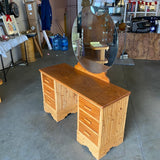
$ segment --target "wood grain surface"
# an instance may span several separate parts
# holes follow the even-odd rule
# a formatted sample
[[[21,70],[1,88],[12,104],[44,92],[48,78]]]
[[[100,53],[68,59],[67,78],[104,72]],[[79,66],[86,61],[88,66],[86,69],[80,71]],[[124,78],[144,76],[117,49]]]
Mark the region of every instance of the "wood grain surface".
[[[119,145],[123,142],[124,134],[124,130],[125,126],[127,109],[129,96],[127,96],[123,98],[108,106],[109,107],[101,108],[100,111],[100,117],[98,122],[96,122],[92,120],[96,117],[93,115],[84,113],[79,105],[77,117],[78,115],[78,121],[77,128],[78,126],[77,133],[77,141],[81,144],[87,146],[92,154],[97,160],[102,158],[111,148]],[[86,119],[87,121],[84,120]]]
[[[40,72],[47,75],[52,78],[56,79],[59,82],[68,87],[75,92],[80,95],[85,95],[86,98],[88,98],[95,103],[101,106],[101,107],[105,107],[126,96],[130,94],[130,92],[126,90],[114,85],[110,83],[106,83],[98,79],[88,75],[76,69],[75,68],[64,63],[65,64],[61,64],[52,66],[46,68],[40,69]]]
[[[94,73],[90,72],[83,67],[82,66],[79,62],[74,66],[74,67],[79,70],[89,75],[99,79],[105,82],[109,83],[110,81],[108,77],[106,76],[106,72],[98,73]]]
[[[126,51],[128,54],[129,58],[138,59],[156,60],[160,60],[160,34],[154,33],[127,33],[126,47]],[[118,33],[119,45],[118,53],[118,57],[119,57],[123,50],[124,46],[124,33]]]

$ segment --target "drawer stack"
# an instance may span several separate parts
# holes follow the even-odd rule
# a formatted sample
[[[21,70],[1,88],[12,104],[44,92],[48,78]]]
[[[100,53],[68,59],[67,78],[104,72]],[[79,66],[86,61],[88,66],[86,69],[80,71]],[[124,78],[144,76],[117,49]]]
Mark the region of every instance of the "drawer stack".
[[[98,145],[99,126],[100,113],[100,109],[94,105],[88,102],[84,99],[81,97],[79,97],[79,119],[78,123],[79,121],[78,127],[79,125],[79,131],[84,135],[96,145]]]
[[[46,106],[46,109],[48,107],[53,109],[56,110],[55,101],[55,97],[54,84],[54,80],[47,76],[43,74],[42,77],[43,88],[44,102],[44,106]]]
[[[79,97],[78,120],[77,139],[77,141],[81,144],[87,146],[93,155],[96,159],[99,159],[106,155],[107,152],[113,147],[117,146],[123,142],[125,123],[128,100],[129,96],[127,96],[105,107],[92,103],[90,100],[85,98]]]
[[[43,94],[44,108],[45,112],[50,113],[52,116],[57,122],[63,119],[70,113],[76,113],[77,111],[78,94],[77,96],[72,90],[60,83],[56,80],[48,75],[42,73],[41,76],[42,82]]]

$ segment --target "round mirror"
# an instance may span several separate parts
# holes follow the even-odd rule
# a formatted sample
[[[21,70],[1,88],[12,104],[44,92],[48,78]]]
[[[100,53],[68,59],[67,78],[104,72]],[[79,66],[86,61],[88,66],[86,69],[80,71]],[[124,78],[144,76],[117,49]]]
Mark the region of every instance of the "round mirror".
[[[117,32],[113,21],[108,13],[107,8],[102,8],[94,6],[86,6],[88,7],[84,7],[75,20],[73,25],[72,32],[72,45],[74,52],[75,55],[82,66],[89,71],[95,73],[99,73],[107,71],[112,65],[114,61],[117,54],[118,46]]]

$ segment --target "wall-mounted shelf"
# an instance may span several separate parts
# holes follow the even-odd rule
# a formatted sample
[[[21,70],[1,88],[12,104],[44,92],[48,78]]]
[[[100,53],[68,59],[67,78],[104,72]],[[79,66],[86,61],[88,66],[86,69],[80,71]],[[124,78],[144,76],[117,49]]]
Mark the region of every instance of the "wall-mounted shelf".
[[[124,19],[124,22],[128,21],[126,20],[129,14],[130,16],[136,18],[134,17],[147,16],[156,16],[158,15],[159,7],[160,2],[157,0],[158,1],[152,0],[154,1],[147,0],[143,1],[137,0],[127,0],[123,1],[125,2]]]

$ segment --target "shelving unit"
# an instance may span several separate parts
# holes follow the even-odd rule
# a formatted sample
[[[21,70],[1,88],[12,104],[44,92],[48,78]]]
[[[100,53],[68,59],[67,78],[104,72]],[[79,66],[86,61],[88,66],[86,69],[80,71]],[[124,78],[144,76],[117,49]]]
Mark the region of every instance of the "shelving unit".
[[[135,18],[136,17],[142,16],[140,15],[145,16],[156,16],[158,15],[159,7],[160,2],[157,0],[158,1],[154,0],[142,0],[144,1],[138,0],[126,0],[124,1],[125,3],[124,17],[124,21],[126,24],[126,18],[128,17],[127,14],[129,15],[133,14],[131,15]]]

